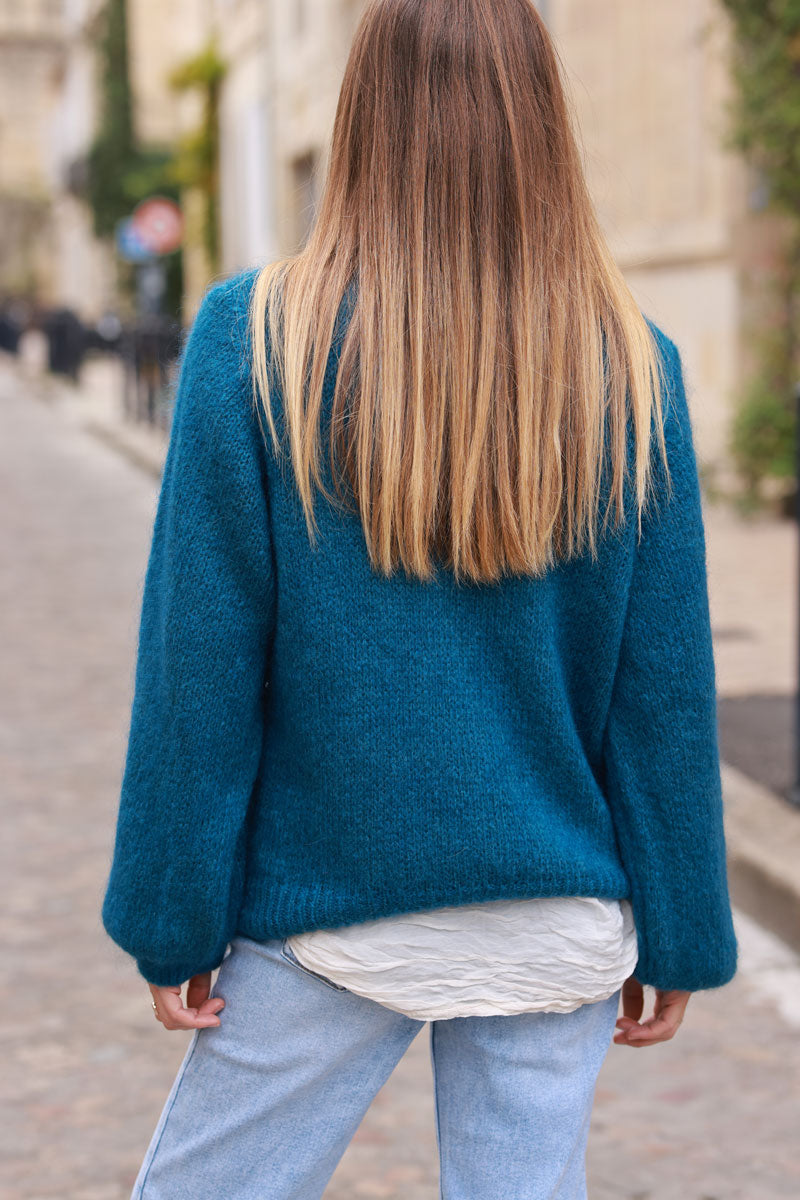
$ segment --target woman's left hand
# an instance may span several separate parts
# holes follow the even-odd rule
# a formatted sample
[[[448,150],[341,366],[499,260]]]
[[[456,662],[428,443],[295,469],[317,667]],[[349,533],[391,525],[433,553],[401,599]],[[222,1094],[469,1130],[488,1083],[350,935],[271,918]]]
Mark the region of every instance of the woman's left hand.
[[[656,989],[654,1012],[652,1016],[643,1022],[639,1022],[644,1006],[643,985],[632,975],[622,985],[623,1016],[619,1017],[616,1022],[618,1029],[613,1039],[615,1044],[637,1046],[646,1046],[669,1040],[675,1035],[682,1021],[691,993],[690,991]]]
[[[216,1015],[225,1004],[223,997],[209,997],[211,986],[211,971],[193,977],[188,981],[186,1005],[182,1002],[181,991],[182,985],[161,987],[148,983],[156,1007],[154,1015],[168,1030],[182,1030],[202,1028],[221,1025],[220,1018]]]

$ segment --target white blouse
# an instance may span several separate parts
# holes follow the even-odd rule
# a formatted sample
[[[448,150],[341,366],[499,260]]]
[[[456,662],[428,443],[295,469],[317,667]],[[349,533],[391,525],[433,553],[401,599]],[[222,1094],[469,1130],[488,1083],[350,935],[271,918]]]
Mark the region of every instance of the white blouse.
[[[639,955],[630,901],[575,896],[492,901],[405,914],[340,927],[304,932],[285,939],[300,964],[357,994],[421,1021],[473,1015],[507,1015],[534,1011],[571,1012],[582,1004],[607,999],[632,973]]]

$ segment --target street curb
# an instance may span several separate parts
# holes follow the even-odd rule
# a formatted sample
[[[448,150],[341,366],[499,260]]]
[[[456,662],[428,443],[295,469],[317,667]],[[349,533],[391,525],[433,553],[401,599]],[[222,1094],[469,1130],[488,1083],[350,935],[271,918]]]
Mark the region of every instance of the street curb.
[[[152,446],[136,438],[135,433],[129,434],[125,427],[107,424],[96,419],[88,419],[81,424],[84,430],[123,457],[130,463],[150,476],[158,482],[162,476],[167,443],[166,437],[162,446]]]
[[[800,810],[796,810],[780,797],[731,766],[723,762],[722,777],[729,885],[733,903],[800,953]]]
[[[33,396],[40,402],[51,405],[56,404],[75,425],[116,453],[130,464],[148,475],[157,482],[161,480],[169,439],[169,433],[152,427],[124,420],[116,416],[110,416],[87,401],[86,394],[81,392],[80,385],[73,385],[48,372],[23,373],[18,364],[13,364],[19,377],[23,377]]]

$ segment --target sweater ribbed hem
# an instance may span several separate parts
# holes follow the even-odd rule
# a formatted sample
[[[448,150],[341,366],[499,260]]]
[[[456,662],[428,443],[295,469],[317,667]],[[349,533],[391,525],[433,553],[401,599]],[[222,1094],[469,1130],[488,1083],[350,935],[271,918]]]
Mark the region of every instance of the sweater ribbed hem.
[[[630,880],[622,867],[601,871],[576,868],[567,870],[539,868],[504,884],[476,880],[466,881],[459,888],[427,886],[392,894],[383,889],[379,895],[333,895],[319,887],[302,891],[278,882],[266,889],[250,888],[245,895],[238,917],[236,932],[257,941],[287,937],[304,931],[347,925],[409,912],[490,901],[563,896],[584,896],[611,899],[631,899]],[[650,945],[641,919],[637,926],[639,957],[632,974],[642,983],[661,990],[698,991],[722,986],[732,979],[737,969],[737,944],[729,921],[723,913],[723,927],[718,938],[700,948],[673,935],[668,949]]]
[[[255,940],[280,938],[307,931],[353,924],[410,912],[490,901],[562,896],[584,896],[613,899],[630,898],[630,883],[624,870],[611,867],[605,871],[575,869],[567,873],[562,869],[550,872],[545,869],[533,870],[504,884],[472,879],[458,887],[430,884],[414,888],[405,883],[402,890],[395,894],[384,888],[380,893],[355,895],[333,894],[320,888],[308,888],[303,891],[285,884],[275,884],[267,888],[247,888],[238,919],[236,931]]]
[[[502,884],[472,879],[457,888],[430,885],[393,894],[382,888],[380,894],[351,895],[333,894],[319,886],[301,891],[291,885],[276,883],[266,889],[257,885],[246,891],[231,938],[239,933],[256,941],[266,941],[312,930],[355,924],[410,912],[491,901],[564,896],[582,896],[612,899],[632,899],[629,878],[622,868],[603,871],[576,869],[569,871],[541,868]],[[639,956],[632,974],[643,984],[662,990],[697,991],[725,986],[736,974],[738,949],[732,926],[726,926],[718,940],[709,942],[702,948],[684,943],[686,953],[681,953],[681,939],[672,939],[672,952],[662,952],[648,943],[646,930],[640,919],[637,925]],[[179,986],[195,975],[215,970],[223,962],[229,939],[212,953],[195,959],[171,960],[136,959],[139,973],[154,986]]]

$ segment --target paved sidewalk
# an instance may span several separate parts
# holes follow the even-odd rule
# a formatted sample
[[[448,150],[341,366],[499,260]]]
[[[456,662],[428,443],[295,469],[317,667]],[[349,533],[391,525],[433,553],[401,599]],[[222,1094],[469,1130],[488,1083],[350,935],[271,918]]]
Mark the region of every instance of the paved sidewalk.
[[[797,551],[798,535],[794,522],[765,516],[742,519],[726,505],[716,504],[705,507],[709,587],[719,695],[727,698],[758,694],[792,695],[796,685],[795,637],[798,584]]]
[[[130,960],[105,936],[98,916],[110,855],[131,694],[140,593],[156,497],[156,482],[86,433],[61,404],[34,399],[10,365],[0,360],[0,596],[0,747],[6,836],[3,840],[4,899],[0,927],[9,954],[1,986],[4,1120],[0,1129],[0,1192],[5,1200],[126,1200],[188,1037],[164,1031],[152,1018],[148,992]],[[742,970],[727,988],[693,997],[686,1023],[674,1042],[643,1051],[612,1045],[600,1077],[589,1151],[591,1200],[774,1200],[797,1197],[800,1161],[796,1132],[800,1115],[800,969],[797,958],[737,913],[743,952]],[[422,1032],[368,1114],[325,1194],[332,1199],[436,1200],[438,1194],[426,1033]]]

